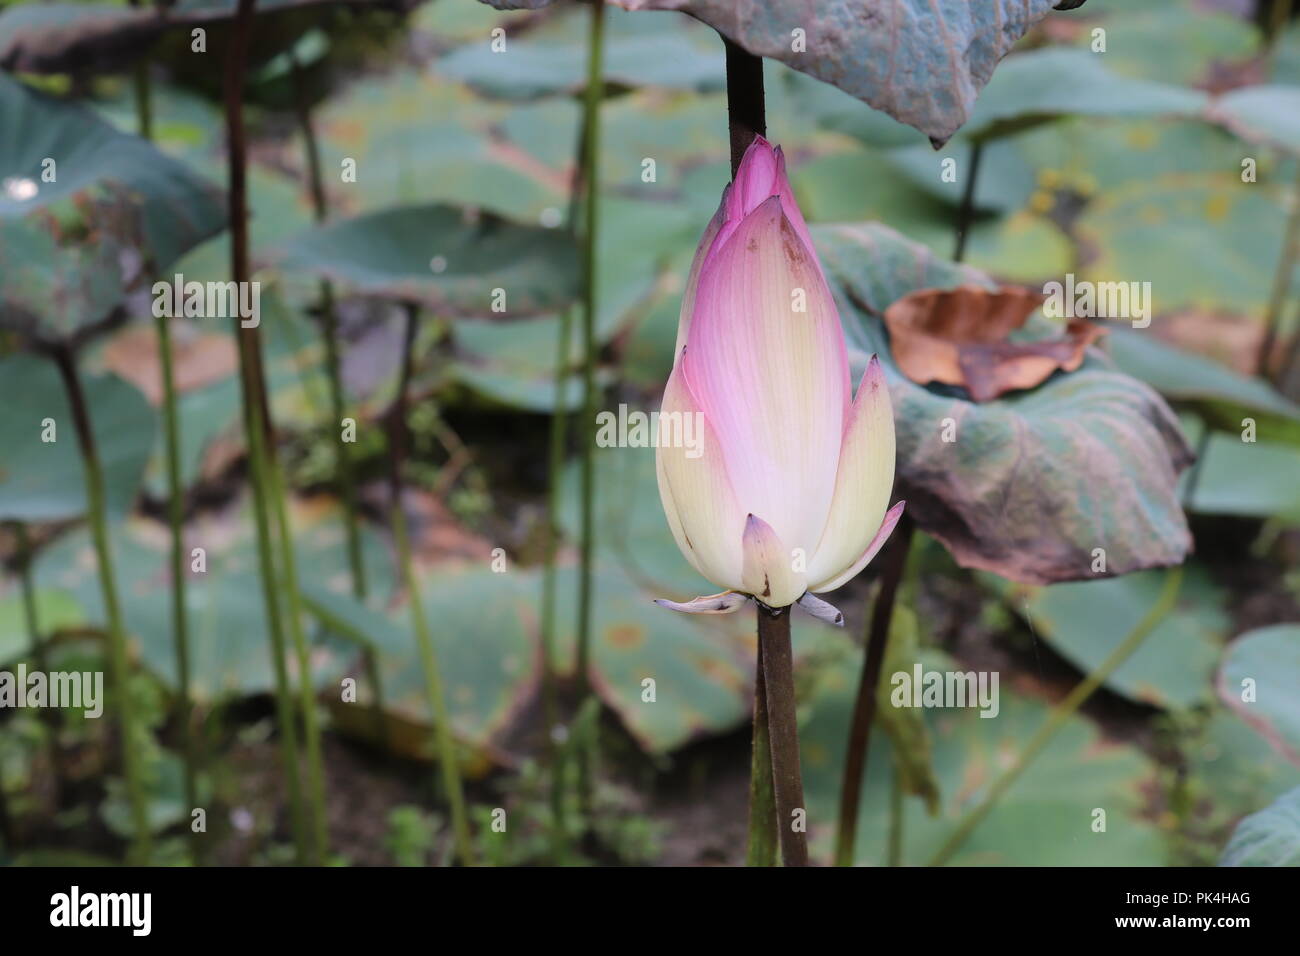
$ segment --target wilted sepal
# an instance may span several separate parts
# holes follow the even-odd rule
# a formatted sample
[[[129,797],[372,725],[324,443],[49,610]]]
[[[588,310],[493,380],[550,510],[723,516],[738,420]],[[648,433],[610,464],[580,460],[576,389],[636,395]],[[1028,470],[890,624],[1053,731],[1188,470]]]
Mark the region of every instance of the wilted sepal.
[[[817,597],[810,592],[805,592],[796,603],[818,619],[841,628],[844,624],[844,617],[841,611],[829,603]]]
[[[686,613],[701,614],[728,614],[740,609],[748,599],[747,595],[734,591],[725,591],[718,594],[698,597],[683,603],[670,601],[665,599],[655,599],[654,603],[665,608]]]

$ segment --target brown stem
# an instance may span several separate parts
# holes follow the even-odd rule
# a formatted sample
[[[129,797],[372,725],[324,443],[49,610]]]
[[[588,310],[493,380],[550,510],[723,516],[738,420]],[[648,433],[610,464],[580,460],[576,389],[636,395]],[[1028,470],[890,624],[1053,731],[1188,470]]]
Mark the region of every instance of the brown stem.
[[[974,194],[982,153],[982,141],[976,140],[971,147],[969,166],[958,216],[955,245],[953,256],[954,262],[962,262],[964,258],[968,235],[974,212]]]
[[[788,607],[774,610],[759,606],[757,610],[758,638],[761,649],[770,741],[778,834],[784,866],[807,866],[806,814],[801,775],[797,729],[797,719],[790,631],[790,611]]]
[[[752,54],[723,35],[726,57],[727,92],[732,175],[735,176],[745,152],[755,137],[766,136],[764,83],[762,58]]]
[[[747,857],[747,866],[775,866],[777,847],[776,841],[777,825],[773,783],[772,758],[766,695],[766,683],[764,679],[763,646],[761,641],[757,644],[754,698]]]
[[[877,692],[895,601],[913,534],[913,521],[904,513],[889,544],[878,595],[872,610],[863,666],[855,701],[841,787],[835,858],[836,866],[851,866],[856,838],[861,791],[865,776],[871,730],[877,707]]]

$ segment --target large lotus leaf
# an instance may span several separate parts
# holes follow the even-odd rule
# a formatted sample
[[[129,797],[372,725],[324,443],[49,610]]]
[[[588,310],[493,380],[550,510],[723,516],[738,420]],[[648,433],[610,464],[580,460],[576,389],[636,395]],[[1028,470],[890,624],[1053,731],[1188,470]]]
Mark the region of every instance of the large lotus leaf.
[[[475,569],[436,568],[420,574],[422,603],[438,658],[445,697],[457,738],[488,749],[519,708],[530,699],[538,674],[537,647],[533,633],[535,572],[527,571],[494,572],[486,567]],[[416,755],[428,755],[429,706],[421,660],[406,604],[381,614],[334,590],[331,595],[314,586],[310,595],[369,639],[377,652],[392,740],[397,749]],[[361,704],[370,700],[366,679],[358,678]],[[364,728],[365,717],[354,718]]]
[[[1079,278],[1091,281],[1150,281],[1155,314],[1185,306],[1262,314],[1266,306],[1283,237],[1286,195],[1278,188],[1262,182],[1245,184],[1235,175],[1228,178],[1220,176],[1170,176],[1112,191],[1091,202],[1075,225],[1080,239],[1097,249],[1097,255],[1082,268]],[[1293,284],[1292,294],[1300,292],[1299,277]]]
[[[495,26],[509,26],[527,18],[527,12],[506,13],[496,12],[484,4],[435,2],[420,5],[410,16],[410,22],[413,28],[433,35],[447,45],[447,41],[466,42],[485,35]],[[502,10],[518,10],[522,6],[518,4],[501,5]],[[542,0],[541,6],[550,0]]]
[[[1275,45],[1272,54],[1271,70],[1269,78],[1275,84],[1300,84],[1300,22],[1295,22],[1282,33]]]
[[[1186,750],[1189,779],[1206,798],[1218,823],[1225,826],[1243,815],[1259,810],[1289,790],[1300,786],[1300,768],[1282,760],[1264,738],[1231,712],[1223,708],[1216,708],[1203,730],[1192,740]]]
[[[1189,510],[1201,513],[1238,515],[1248,517],[1279,518],[1295,522],[1300,521],[1300,450],[1289,444],[1262,441],[1244,442],[1238,434],[1216,433],[1211,436],[1203,454],[1193,494],[1187,505]]]
[[[1230,176],[1238,183],[1242,157],[1241,141],[1221,128],[1198,119],[1103,119],[1079,116],[1029,130],[1005,139],[1036,171],[1040,186],[1052,189],[1067,189],[1088,198],[1139,182],[1149,185],[1155,175],[1199,173],[1220,176],[1226,184]],[[1273,157],[1265,152],[1257,157],[1259,180],[1268,181]]]
[[[1199,569],[1193,568],[1180,592],[1176,607],[1159,622],[1135,653],[1120,666],[1105,683],[1108,688],[1135,701],[1166,708],[1187,708],[1213,697],[1213,675],[1230,625],[1223,608],[1224,596]],[[1008,601],[1023,615],[1036,637],[1046,640],[1083,673],[1093,672],[1145,616],[1158,599],[1167,572],[1150,571],[1113,578],[1062,583],[1043,588],[1005,587],[992,578],[993,586],[1005,593]]]
[[[909,146],[924,146],[929,142],[925,136],[912,126],[905,125],[884,112],[864,107],[862,101],[830,84],[824,83],[782,65],[779,70],[765,69],[765,94],[769,102],[785,103],[783,113],[803,120],[818,128],[850,136],[871,147],[885,149]]]
[[[1225,126],[1234,133],[1246,140],[1280,147],[1293,152],[1300,152],[1300,86],[1261,85],[1236,89],[1216,99],[1208,108],[1208,115]]]
[[[1225,403],[1248,412],[1262,412],[1300,421],[1300,407],[1279,393],[1262,379],[1244,376],[1209,358],[1173,347],[1142,331],[1113,326],[1106,341],[1107,352],[1121,370],[1148,383],[1169,398],[1192,403]]]
[[[557,404],[555,371],[560,319],[549,315],[523,324],[509,326],[468,321],[457,324],[455,335],[458,358],[451,374],[462,384],[483,395],[512,407],[547,413],[559,406],[575,412],[583,402],[580,373],[581,354],[575,319],[570,320],[569,350],[565,359],[568,369],[563,400]]]
[[[178,163],[139,138],[119,133],[82,106],[46,97],[0,74],[0,271],[6,278],[0,297],[0,326],[19,329],[43,340],[70,339],[83,329],[106,318],[129,288],[148,281],[149,273],[164,269],[191,247],[219,231],[225,223],[220,193]]]
[[[1265,737],[1277,753],[1290,762],[1300,767],[1300,696],[1295,692],[1300,685],[1300,625],[1284,624],[1256,629],[1242,635],[1230,644],[1224,657],[1219,676],[1220,697],[1244,720]]]
[[[668,203],[607,196],[602,200],[599,211],[596,259],[597,293],[597,334],[603,341],[621,330],[637,310],[652,303],[672,276],[684,276],[702,231],[699,213],[686,203]]]
[[[1150,387],[1115,370],[1100,354],[1092,353],[1077,372],[1056,375],[1037,388],[982,405],[910,382],[897,372],[880,315],[898,298],[914,290],[988,281],[979,271],[937,259],[921,246],[882,226],[814,226],[815,241],[836,296],[856,367],[878,352],[891,387],[898,439],[898,493],[921,528],[939,538],[960,563],[1032,584],[1091,578],[1092,550],[1104,547],[1110,575],[1181,562],[1192,543],[1175,490],[1177,474],[1192,458],[1173,413]]]
[[[955,205],[961,204],[974,146],[960,138],[937,152],[926,144],[889,150],[885,156],[906,179],[928,193]],[[995,141],[983,147],[973,199],[975,209],[1007,212],[1024,207],[1034,189],[1034,171],[1010,141]],[[955,175],[948,177],[943,175],[950,162]]]
[[[418,303],[444,316],[510,319],[563,308],[577,296],[578,264],[574,243],[568,232],[517,224],[490,213],[471,211],[445,204],[395,208],[317,227],[287,242],[273,259],[285,271],[303,270],[325,277],[351,291]]]
[[[457,49],[437,61],[434,68],[442,75],[462,81],[486,95],[517,100],[578,92],[585,87],[587,72],[587,15],[575,11],[525,35],[507,38],[504,49],[494,48],[495,41],[486,31],[475,41]],[[689,20],[665,14],[637,18],[620,11],[610,9],[603,55],[603,73],[606,83],[630,87],[659,86],[698,90],[723,89],[726,81],[723,49],[712,32]]]
[[[316,115],[323,169],[333,172],[325,179],[333,207],[341,213],[355,213],[436,200],[483,207],[523,222],[536,221],[547,210],[561,211],[566,204],[569,181],[562,168],[572,157],[573,138],[557,128],[543,132],[541,150],[535,138],[522,143],[494,128],[511,110],[507,105],[484,100],[460,85],[425,72],[400,69],[382,76],[364,79],[350,85],[343,95],[322,105]],[[346,161],[355,162],[355,182],[342,180],[338,173]],[[558,149],[567,157],[549,166],[546,157],[548,149]],[[430,111],[429,102],[438,102],[438,110]]]
[[[74,420],[60,375],[52,361],[25,354],[16,354],[0,359],[0,406],[6,410],[0,417],[0,518],[25,521],[51,521],[78,517],[86,511],[87,503],[82,462]],[[156,416],[145,397],[133,386],[114,375],[82,376],[103,475],[106,505],[111,515],[127,513],[140,487],[141,478],[154,441]],[[43,441],[46,418],[53,419],[53,441]]]
[[[231,527],[228,518],[205,518],[186,528],[186,545],[205,548],[206,571],[194,572],[187,558],[186,606],[189,616],[192,689],[197,698],[208,702],[227,696],[271,692],[274,682],[261,593],[260,568],[247,512],[241,514],[237,526]],[[165,527],[141,518],[132,518],[111,528],[119,598],[128,634],[144,665],[169,686],[175,687],[177,678],[172,621],[172,590],[169,585],[169,537]],[[40,586],[67,592],[79,601],[89,621],[103,621],[95,555],[84,528],[61,538],[39,554],[33,575]],[[293,509],[299,579],[336,585],[346,580],[347,556],[337,509],[310,504]],[[372,532],[363,532],[363,545],[369,580],[376,593],[383,593],[393,576],[382,545]],[[313,677],[322,684],[338,667],[338,650],[319,646],[313,650]]]
[[[942,258],[951,255],[954,245],[955,210],[936,196],[903,178],[885,155],[864,150],[827,154],[795,168],[792,186],[809,221],[836,222],[879,221],[903,233]],[[971,228],[966,258],[975,266],[995,272],[1005,280],[1032,282],[1068,271],[1073,255],[1069,241],[1059,229],[1047,219],[1023,211],[1007,217],[977,220]]]
[[[1105,28],[1105,60],[1118,74],[1197,86],[1212,78],[1214,68],[1219,65],[1231,66],[1248,60],[1258,53],[1259,33],[1248,20],[1234,12],[1233,3],[1215,3],[1202,0],[1142,0],[1141,4],[1127,0],[1090,0],[1082,12],[1087,17],[1078,33],[1078,44],[1091,48],[1094,27]]]
[[[664,754],[700,737],[729,730],[744,722],[752,707],[753,637],[747,639],[743,632],[754,627],[753,611],[746,609],[719,619],[670,611],[651,602],[658,594],[653,583],[637,577],[638,568],[621,565],[609,551],[603,551],[593,581],[595,595],[592,616],[592,677],[594,688],[647,752]],[[560,600],[556,641],[564,655],[562,662],[571,662],[576,638],[576,570],[566,567],[557,577]],[[661,522],[663,517],[657,506],[640,509]],[[648,699],[646,679],[654,680],[654,699]]]
[[[239,0],[181,0],[170,5],[144,8],[82,3],[21,4],[0,12],[0,68],[19,72],[50,73],[120,69],[145,53],[153,42],[167,32],[219,24],[234,18]],[[352,6],[372,3],[398,9],[408,5],[399,0],[376,3],[372,0],[257,0],[256,14],[281,13],[296,9],[345,2]]]
[[[694,571],[676,546],[658,501],[653,448],[599,448],[596,453],[594,514],[595,563],[591,653],[596,689],[647,751],[665,753],[702,736],[727,731],[745,722],[751,713],[755,636],[754,611],[747,607],[727,616],[686,615],[652,604],[657,597],[683,601],[719,590]],[[558,587],[557,662],[563,671],[573,667],[576,632],[576,570],[562,567]],[[795,609],[791,625],[797,655],[827,639],[848,647],[843,633]],[[560,521],[568,540],[579,540],[579,473],[576,467],[565,471]],[[656,701],[642,700],[642,680],[654,678]]]
[[[955,865],[1088,866],[1158,865],[1164,862],[1164,838],[1155,825],[1141,817],[1145,789],[1153,783],[1153,765],[1136,749],[1108,745],[1085,719],[1072,716],[970,836],[951,862]],[[1048,707],[1013,691],[1000,680],[997,716],[984,718],[979,708],[924,710],[933,743],[932,764],[943,800],[938,817],[929,816],[921,800],[904,802],[904,864],[924,865],[1048,717]],[[813,693],[801,705],[800,747],[814,851],[828,852],[835,825],[844,755],[856,686],[856,663],[848,657],[841,668],[827,668]],[[859,865],[885,863],[892,768],[889,740],[883,734],[874,738],[861,802],[855,860]],[[935,652],[922,652],[918,662],[925,670],[970,671],[967,667]],[[1096,808],[1106,811],[1106,831],[1093,831]]]
[[[732,0],[614,0],[629,10],[678,9],[706,22],[753,54],[772,58],[835,85],[939,141],[946,141],[970,116],[976,97],[1015,42],[1035,23],[1051,12],[1052,0],[1000,0],[977,6],[955,0],[933,3],[916,0],[822,0],[796,8]]]
[[[284,176],[254,162],[250,163],[247,174],[250,243],[256,269],[267,252],[311,225],[313,221],[309,200],[303,189]],[[228,281],[230,277],[230,234],[226,231],[199,245],[178,260],[173,268],[161,276],[164,280],[176,273],[182,274],[186,282]],[[205,157],[195,166],[209,172],[216,181],[224,183],[226,173],[223,164],[211,157]],[[318,284],[314,280],[310,284],[313,296],[318,292]]]
[[[1102,55],[1069,48],[1046,48],[1012,55],[1003,62],[975,106],[961,136],[976,139],[993,138],[1066,115],[1114,117],[1193,116],[1205,105],[1206,96],[1199,91],[1155,82],[1124,77],[1109,70]]]
[[[1281,866],[1300,867],[1300,787],[1285,794],[1268,807],[1243,819],[1234,832],[1220,861],[1220,866]]]
[[[31,659],[32,643],[23,596],[16,582],[0,596],[0,665],[12,670],[11,664],[20,659]],[[65,592],[52,589],[35,589],[34,596],[36,622],[43,639],[57,630],[79,626],[85,623],[84,613],[78,602]]]

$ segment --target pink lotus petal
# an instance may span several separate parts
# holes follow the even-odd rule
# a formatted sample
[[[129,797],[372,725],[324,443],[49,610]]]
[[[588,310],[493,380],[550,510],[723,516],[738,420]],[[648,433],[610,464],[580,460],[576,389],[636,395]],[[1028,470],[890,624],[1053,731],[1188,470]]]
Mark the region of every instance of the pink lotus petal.
[[[739,588],[742,562],[740,543],[746,516],[737,503],[725,466],[722,444],[691,392],[680,365],[671,374],[665,390],[661,415],[701,415],[697,420],[703,427],[698,457],[690,457],[691,449],[660,443],[656,449],[656,467],[662,504],[678,547],[700,574],[721,587]]]
[[[829,580],[808,589],[816,594],[834,590],[855,577],[875,556],[888,539],[898,521],[901,517],[905,506],[905,501],[900,501],[887,512],[879,529],[861,556],[847,569]]]
[[[786,545],[811,555],[820,541],[832,500],[845,418],[849,408],[850,386],[844,340],[836,307],[814,258],[783,213],[780,199],[772,196],[746,217],[729,242],[709,257],[701,273],[685,351],[679,362],[693,395],[722,442],[726,468],[742,511],[763,515]]]
[[[808,564],[808,580],[821,581],[832,578],[855,561],[881,525],[892,493],[895,461],[895,429],[889,390],[878,358],[873,355],[864,373],[845,428],[839,457],[835,490],[825,526],[815,552]]]
[[[676,360],[686,342],[689,325],[694,305],[699,276],[710,250],[724,223],[728,195],[733,191],[729,184],[724,190],[722,203],[710,221],[697,247],[683,294],[679,315],[679,322],[674,354]]]

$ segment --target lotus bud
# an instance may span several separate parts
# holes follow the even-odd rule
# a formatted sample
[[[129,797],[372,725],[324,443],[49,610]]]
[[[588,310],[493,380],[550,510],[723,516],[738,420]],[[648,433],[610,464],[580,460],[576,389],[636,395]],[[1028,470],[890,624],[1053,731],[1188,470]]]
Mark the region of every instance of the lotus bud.
[[[837,610],[811,595],[836,589],[858,574],[885,542],[902,513],[902,502],[887,510],[894,477],[895,439],[891,401],[878,358],[871,357],[855,396],[852,392],[846,344],[837,309],[786,175],[782,152],[759,136],[748,149],[699,245],[683,298],[674,366],[664,391],[656,456],[658,484],[666,517],[679,548],[696,570],[724,592],[685,603],[659,602],[676,610],[718,614],[736,610],[748,595],[774,609],[800,602],[819,617],[841,623]],[[688,449],[665,439],[668,423],[694,416],[702,440]]]

